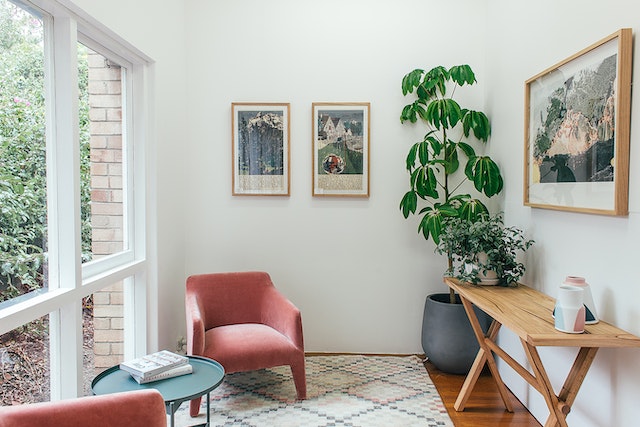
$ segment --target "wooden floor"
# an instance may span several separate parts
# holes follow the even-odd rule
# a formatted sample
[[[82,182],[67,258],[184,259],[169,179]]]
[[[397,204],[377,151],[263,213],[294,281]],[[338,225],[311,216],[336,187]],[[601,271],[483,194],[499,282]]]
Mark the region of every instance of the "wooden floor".
[[[425,366],[441,397],[455,426],[462,427],[538,427],[542,426],[512,394],[511,396],[514,409],[513,413],[506,412],[494,381],[489,373],[482,373],[471,395],[463,412],[457,412],[453,407],[455,401],[465,379],[464,375],[453,375],[442,373],[427,360]]]

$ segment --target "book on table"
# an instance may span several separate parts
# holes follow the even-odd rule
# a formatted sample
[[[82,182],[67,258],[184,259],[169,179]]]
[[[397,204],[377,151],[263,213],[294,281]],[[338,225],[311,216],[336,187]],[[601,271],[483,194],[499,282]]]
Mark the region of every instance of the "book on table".
[[[167,350],[163,350],[158,352],[146,355],[138,358],[123,362],[119,365],[120,369],[128,372],[133,376],[145,379],[177,367],[188,364],[189,359],[185,356],[171,352]]]
[[[176,377],[193,373],[193,369],[192,365],[187,363],[159,373],[145,378],[142,378],[135,375],[131,375],[135,381],[139,384],[144,384],[165,379]]]

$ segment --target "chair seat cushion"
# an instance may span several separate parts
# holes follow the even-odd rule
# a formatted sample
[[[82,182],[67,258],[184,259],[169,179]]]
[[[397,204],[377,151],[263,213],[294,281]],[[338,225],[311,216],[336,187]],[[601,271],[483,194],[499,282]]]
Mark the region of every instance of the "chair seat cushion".
[[[240,372],[250,370],[267,368],[295,363],[301,356],[302,350],[297,348],[287,337],[269,326],[262,324],[247,323],[222,326],[210,329],[205,332],[205,343],[204,356],[211,358],[221,363],[227,373]]]

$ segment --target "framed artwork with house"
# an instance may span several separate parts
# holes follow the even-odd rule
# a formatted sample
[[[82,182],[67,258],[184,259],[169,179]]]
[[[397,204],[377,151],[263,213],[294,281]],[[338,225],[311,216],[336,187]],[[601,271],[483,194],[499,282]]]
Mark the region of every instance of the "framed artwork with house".
[[[290,105],[286,103],[232,103],[232,195],[290,196],[290,170],[289,166],[290,158],[289,142],[290,134]]]
[[[632,69],[632,29],[620,30],[527,80],[525,84],[525,149],[524,204],[532,207],[610,215],[628,215],[628,203],[631,83]]]
[[[312,141],[313,145],[312,172],[312,196],[334,196],[369,197],[369,157],[370,103],[357,102],[355,103],[312,103]]]

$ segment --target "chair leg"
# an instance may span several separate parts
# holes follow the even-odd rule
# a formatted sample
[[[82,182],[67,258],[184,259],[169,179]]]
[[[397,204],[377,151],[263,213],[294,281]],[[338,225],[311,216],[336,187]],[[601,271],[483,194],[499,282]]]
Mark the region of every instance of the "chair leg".
[[[201,396],[197,398],[190,401],[190,416],[192,417],[196,417],[199,413],[200,412]]]
[[[301,363],[294,364],[290,365],[291,370],[294,382],[296,388],[297,396],[298,400],[305,400],[307,396],[306,378],[304,359]]]

